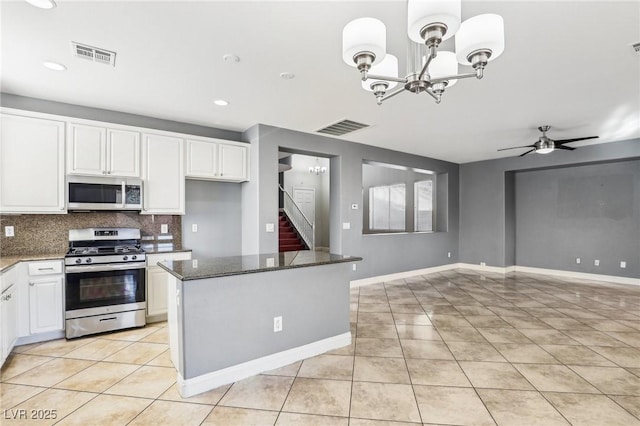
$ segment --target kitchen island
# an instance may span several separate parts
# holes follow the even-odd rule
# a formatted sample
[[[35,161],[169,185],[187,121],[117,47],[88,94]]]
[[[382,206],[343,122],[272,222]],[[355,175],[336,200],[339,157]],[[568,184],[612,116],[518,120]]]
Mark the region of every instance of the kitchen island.
[[[293,252],[178,261],[159,265],[169,273],[169,310],[168,314],[171,357],[178,372],[178,390],[184,398],[347,345],[351,343],[349,316],[349,285],[354,263],[363,259],[312,251]]]

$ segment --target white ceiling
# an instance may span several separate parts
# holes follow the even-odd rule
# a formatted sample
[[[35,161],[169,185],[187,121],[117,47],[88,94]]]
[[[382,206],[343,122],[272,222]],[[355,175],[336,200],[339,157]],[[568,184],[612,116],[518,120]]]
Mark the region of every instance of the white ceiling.
[[[189,2],[57,1],[58,8],[42,11],[20,0],[1,3],[2,73],[0,81],[2,92],[241,131],[259,122],[309,132],[345,118],[370,124],[370,128],[347,135],[344,139],[460,163],[516,155],[523,151],[496,152],[498,148],[531,144],[537,140],[537,125],[549,124],[554,127],[548,135],[557,139],[599,135],[598,143],[640,137],[640,57],[630,45],[640,41],[640,2],[636,1],[501,1],[497,2],[463,1],[463,19],[481,13],[498,13],[504,17],[506,45],[504,55],[489,64],[483,80],[464,80],[448,90],[439,106],[427,95],[401,94],[378,107],[371,93],[361,90],[358,72],[341,61],[341,37],[343,25],[356,17],[373,16],[386,23],[388,51],[400,58],[400,70],[405,70],[406,8],[405,1],[333,1]],[[115,68],[72,57],[71,40],[118,52]],[[53,73],[42,66],[44,60],[61,61],[69,70]],[[222,61],[227,52],[241,57],[239,64]],[[229,107],[215,107],[213,99],[228,99]],[[293,72],[296,79],[282,80],[280,72]]]

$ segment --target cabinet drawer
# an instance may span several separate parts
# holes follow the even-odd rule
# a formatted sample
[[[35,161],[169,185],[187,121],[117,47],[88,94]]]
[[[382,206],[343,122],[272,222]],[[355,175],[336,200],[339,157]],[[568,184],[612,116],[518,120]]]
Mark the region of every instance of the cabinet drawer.
[[[43,262],[30,262],[28,265],[28,270],[29,276],[49,275],[62,273],[62,261],[45,261]]]
[[[168,261],[183,260],[187,260],[191,259],[191,252],[190,251],[186,252],[179,252],[165,253],[147,254],[147,267],[156,267],[158,262]]]

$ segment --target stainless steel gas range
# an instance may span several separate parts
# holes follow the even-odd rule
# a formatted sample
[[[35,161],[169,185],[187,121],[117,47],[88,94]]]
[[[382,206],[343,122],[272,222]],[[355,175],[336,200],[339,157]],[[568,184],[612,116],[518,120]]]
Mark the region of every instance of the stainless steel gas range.
[[[140,230],[133,228],[89,228],[69,230],[69,250],[65,257],[65,269],[66,287],[65,298],[66,338],[72,338],[108,331],[145,325],[145,267],[146,261],[145,252],[140,247]]]

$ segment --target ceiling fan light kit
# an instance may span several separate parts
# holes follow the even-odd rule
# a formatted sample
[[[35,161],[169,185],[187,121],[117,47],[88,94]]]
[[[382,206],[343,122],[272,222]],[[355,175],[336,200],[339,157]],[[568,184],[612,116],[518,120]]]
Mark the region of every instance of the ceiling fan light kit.
[[[504,23],[501,16],[493,14],[478,15],[461,23],[461,0],[407,0],[407,34],[410,40],[407,65],[408,71],[405,78],[398,77],[398,61],[394,56],[386,53],[386,27],[380,20],[369,17],[356,19],[348,23],[343,30],[343,60],[350,66],[355,67],[360,71],[363,88],[374,93],[378,104],[404,91],[415,93],[428,93],[439,104],[446,88],[454,85],[459,79],[474,77],[481,79],[487,64],[501,55],[504,50]],[[439,43],[455,35],[455,52],[438,52]],[[457,63],[473,67],[474,72],[458,74]],[[400,87],[389,93],[399,82]],[[388,56],[393,58],[387,62]]]
[[[577,148],[566,146],[563,144],[584,140],[595,139],[600,136],[593,136],[559,140],[554,140],[546,136],[546,132],[550,130],[552,126],[546,125],[543,126],[539,126],[538,129],[542,134],[536,142],[531,145],[499,149],[498,151],[523,148],[532,148],[529,150],[518,156],[522,157],[532,152],[540,154],[548,154],[558,149],[572,151]]]

